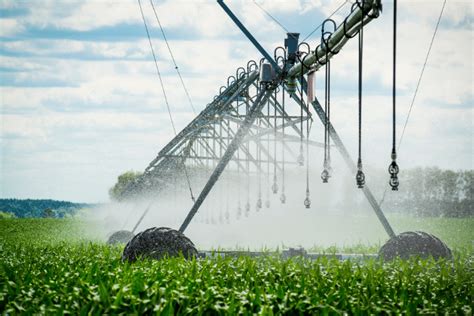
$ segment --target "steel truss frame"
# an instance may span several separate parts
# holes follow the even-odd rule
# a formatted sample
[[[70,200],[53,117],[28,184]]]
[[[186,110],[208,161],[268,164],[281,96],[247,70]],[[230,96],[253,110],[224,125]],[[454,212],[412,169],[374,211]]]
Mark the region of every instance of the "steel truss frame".
[[[294,157],[296,156],[287,143],[300,142],[304,132],[297,126],[304,121],[313,119],[308,107],[297,95],[294,90],[289,92],[290,96],[304,112],[304,116],[289,115],[283,108],[275,93],[279,88],[289,91],[288,83],[292,81],[298,83],[300,91],[307,92],[306,80],[299,79],[310,71],[316,71],[338,52],[348,40],[358,32],[360,28],[378,16],[381,9],[380,0],[365,0],[362,5],[354,9],[341,25],[335,29],[328,41],[320,45],[300,62],[292,64],[278,65],[244,27],[222,0],[217,1],[242,31],[276,70],[277,75],[271,84],[259,82],[259,68],[256,62],[249,62],[246,69],[240,67],[234,76],[229,76],[227,86],[222,87],[220,92],[211,103],[162,149],[137,180],[129,184],[123,194],[124,198],[130,198],[137,195],[155,194],[167,187],[172,181],[167,180],[182,174],[184,167],[192,164],[203,167],[212,164],[213,171],[181,226],[179,230],[183,233],[227,166],[233,165],[239,171],[243,169],[245,173],[250,174],[249,161],[257,172],[263,172],[260,164],[269,162],[279,169],[282,162],[273,156],[268,145],[269,136],[275,136],[286,145],[284,150]],[[362,190],[390,238],[396,236],[375,199],[369,188],[365,186]],[[333,125],[329,123],[331,139],[351,171],[355,174],[356,167]],[[316,98],[311,105],[323,125],[327,119],[326,114]],[[282,124],[274,126],[275,115],[267,114],[277,112],[277,120]],[[322,147],[321,143],[310,141],[311,146]],[[272,109],[264,113],[265,105]],[[258,152],[263,154],[264,158],[258,157]],[[283,132],[284,127],[288,128]]]

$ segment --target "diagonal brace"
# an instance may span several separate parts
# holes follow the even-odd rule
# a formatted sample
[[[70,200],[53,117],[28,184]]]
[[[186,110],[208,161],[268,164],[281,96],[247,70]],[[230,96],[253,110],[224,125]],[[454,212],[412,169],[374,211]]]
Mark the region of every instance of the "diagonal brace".
[[[263,88],[256,99],[250,110],[249,114],[242,125],[239,128],[234,138],[229,145],[221,160],[219,162],[199,196],[179,229],[180,232],[183,233],[206,198],[217,181],[234,154],[238,149],[244,137],[245,137],[254,121],[266,102],[273,90],[269,89]]]

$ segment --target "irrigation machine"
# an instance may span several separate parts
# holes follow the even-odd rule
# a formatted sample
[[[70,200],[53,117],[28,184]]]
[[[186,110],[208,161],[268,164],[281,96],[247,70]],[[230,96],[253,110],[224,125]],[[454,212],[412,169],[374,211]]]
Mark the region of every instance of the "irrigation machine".
[[[261,176],[266,177],[267,189],[278,196],[280,203],[286,203],[285,186],[285,165],[305,165],[308,178],[309,146],[324,150],[324,160],[321,164],[321,181],[326,184],[332,176],[331,151],[335,148],[354,177],[355,183],[364,195],[390,239],[381,248],[378,255],[387,261],[396,257],[407,258],[415,254],[422,257],[451,258],[451,251],[443,242],[433,235],[423,232],[407,232],[396,234],[370,189],[366,184],[360,149],[361,135],[363,44],[364,26],[378,18],[382,11],[382,0],[358,0],[352,4],[350,12],[338,26],[330,17],[320,25],[320,43],[313,50],[308,43],[299,39],[299,34],[288,32],[283,46],[276,48],[272,57],[258,42],[222,0],[217,0],[218,4],[261,54],[262,58],[256,61],[250,59],[244,67],[240,67],[230,76],[211,102],[159,152],[156,158],[152,160],[142,175],[128,184],[121,194],[121,200],[133,200],[145,196],[157,196],[179,183],[188,190],[193,204],[178,230],[164,227],[154,227],[135,234],[136,229],[148,213],[150,206],[145,209],[132,231],[118,231],[110,236],[109,243],[126,242],[122,260],[134,261],[141,256],[156,258],[182,253],[186,258],[202,254],[184,234],[224,171],[234,174],[243,185],[254,176],[259,181],[259,190],[255,194],[255,205],[250,205],[249,199],[236,207],[238,214],[247,214],[251,208],[269,207],[268,201],[263,201],[261,189]],[[359,149],[357,162],[352,159],[331,121],[330,78],[331,72],[330,65],[350,39],[359,40],[358,86],[359,126]],[[393,143],[388,170],[389,188],[396,191],[399,187],[396,142],[396,40],[397,12],[395,0],[394,4],[393,33]],[[313,88],[314,75],[317,71],[324,73],[324,99],[321,104]],[[324,131],[324,142],[319,142],[309,139],[310,126],[313,121],[319,120]],[[160,82],[161,77],[141,2],[138,0]],[[195,199],[191,186],[190,177],[201,179],[201,187]],[[307,181],[306,196],[303,202],[306,209],[311,207],[310,191]],[[169,50],[188,99],[192,103],[168,44]],[[290,249],[286,255],[311,255],[302,250]],[[152,0],[149,0],[156,18],[166,40]]]

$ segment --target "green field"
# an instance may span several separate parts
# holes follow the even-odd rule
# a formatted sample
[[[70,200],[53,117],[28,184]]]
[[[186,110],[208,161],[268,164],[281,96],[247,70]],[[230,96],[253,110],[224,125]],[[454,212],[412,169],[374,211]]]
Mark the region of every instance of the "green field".
[[[0,220],[0,312],[4,314],[36,313],[51,314],[107,314],[124,313],[128,314],[159,313],[166,315],[181,313],[188,314],[340,314],[346,312],[353,314],[378,314],[384,312],[403,313],[462,314],[471,315],[474,308],[474,272],[472,238],[473,219],[465,220],[465,226],[444,218],[442,224],[433,220],[449,243],[455,254],[454,261],[411,260],[386,263],[376,260],[360,262],[340,261],[322,258],[314,261],[297,259],[283,260],[270,256],[253,259],[248,257],[187,260],[176,258],[154,261],[145,260],[134,264],[122,263],[120,259],[122,247],[108,247],[90,232],[86,223],[75,220],[40,219]]]

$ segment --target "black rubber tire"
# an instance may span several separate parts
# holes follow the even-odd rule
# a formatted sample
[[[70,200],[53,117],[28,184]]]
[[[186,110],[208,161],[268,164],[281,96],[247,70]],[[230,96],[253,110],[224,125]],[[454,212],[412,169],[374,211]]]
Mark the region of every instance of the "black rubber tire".
[[[121,230],[115,232],[110,235],[107,241],[107,244],[111,245],[124,244],[128,243],[134,236],[135,235],[131,232],[126,230]]]
[[[425,232],[417,231],[415,232],[404,232],[388,240],[380,249],[378,256],[386,261],[390,261],[398,257],[402,259],[408,259],[413,256],[416,256],[423,259],[431,257],[437,260],[442,258],[447,259],[452,259],[452,253],[448,246],[435,236]]]
[[[154,227],[141,232],[128,242],[122,254],[122,261],[134,262],[139,258],[144,258],[161,259],[164,257],[171,257],[178,256],[181,254],[187,259],[198,256],[198,252],[193,243],[185,235],[178,231],[167,227]]]

